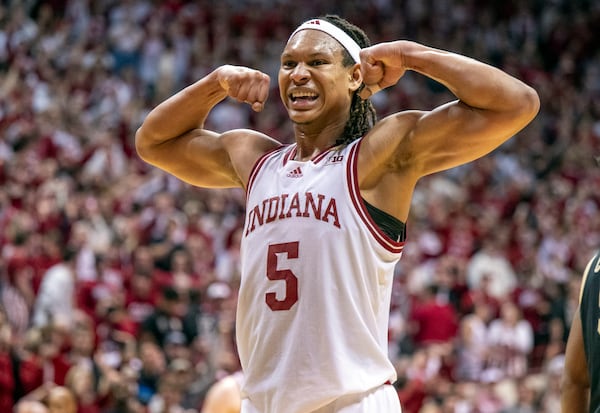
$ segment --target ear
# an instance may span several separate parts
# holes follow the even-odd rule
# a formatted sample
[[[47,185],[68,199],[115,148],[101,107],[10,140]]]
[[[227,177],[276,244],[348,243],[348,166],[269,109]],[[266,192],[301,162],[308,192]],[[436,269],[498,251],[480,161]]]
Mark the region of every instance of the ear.
[[[350,68],[348,73],[349,75],[349,87],[352,92],[356,91],[362,84],[363,82],[362,73],[360,69],[360,65],[361,64],[357,63]]]

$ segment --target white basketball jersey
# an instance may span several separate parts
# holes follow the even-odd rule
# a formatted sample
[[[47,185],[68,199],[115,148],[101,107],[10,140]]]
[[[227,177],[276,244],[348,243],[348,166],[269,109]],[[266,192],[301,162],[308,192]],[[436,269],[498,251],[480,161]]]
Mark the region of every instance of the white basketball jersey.
[[[382,233],[370,218],[360,197],[356,175],[356,157],[361,144],[360,139],[340,149],[328,150],[309,162],[295,161],[296,145],[280,148],[262,157],[255,166],[248,183],[246,220],[241,248],[242,256],[242,276],[237,314],[237,342],[245,378],[242,392],[261,413],[306,413],[317,409],[346,394],[361,393],[396,379],[395,369],[388,358],[387,341],[389,309],[394,268],[401,255],[403,243],[393,241]]]

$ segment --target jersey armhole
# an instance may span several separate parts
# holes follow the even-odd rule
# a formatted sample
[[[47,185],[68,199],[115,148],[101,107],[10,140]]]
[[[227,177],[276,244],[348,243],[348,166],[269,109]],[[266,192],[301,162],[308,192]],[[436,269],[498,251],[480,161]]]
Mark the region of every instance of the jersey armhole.
[[[395,217],[380,209],[372,205],[363,198],[361,198],[369,214],[373,221],[380,229],[383,232],[391,239],[400,242],[405,241],[406,235],[406,224]]]
[[[357,165],[358,151],[360,146],[361,140],[350,143],[349,158],[346,165],[347,183],[350,197],[353,205],[360,218],[373,236],[381,246],[393,253],[398,254],[402,252],[404,245],[404,240],[400,240],[393,238],[378,225],[373,218],[360,194],[357,175]]]

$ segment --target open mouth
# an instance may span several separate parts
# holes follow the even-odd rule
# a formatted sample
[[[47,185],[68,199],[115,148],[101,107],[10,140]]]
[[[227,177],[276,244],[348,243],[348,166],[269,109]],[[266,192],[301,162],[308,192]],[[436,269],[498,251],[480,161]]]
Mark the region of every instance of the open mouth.
[[[314,101],[318,98],[318,94],[313,92],[303,91],[295,91],[297,92],[292,92],[289,96],[290,100],[293,102],[310,102]]]

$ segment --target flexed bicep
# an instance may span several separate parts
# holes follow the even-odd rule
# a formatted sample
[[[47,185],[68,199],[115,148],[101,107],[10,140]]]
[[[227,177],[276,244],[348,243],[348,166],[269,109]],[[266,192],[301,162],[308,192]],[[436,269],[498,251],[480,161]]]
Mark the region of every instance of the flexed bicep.
[[[203,187],[234,187],[241,186],[240,181],[231,162],[229,155],[220,138],[220,134],[203,129],[193,129],[174,139],[169,140],[157,145],[146,155],[143,151],[137,150],[145,161],[163,170],[192,185]]]
[[[414,111],[398,113],[389,117],[377,135],[384,138],[373,140],[384,142],[384,147],[398,148],[397,158],[405,161],[390,164],[403,168],[403,172],[418,177],[454,167],[474,160],[492,151],[531,122],[539,109],[539,97],[533,89],[521,81],[497,68],[468,57],[408,41],[397,41],[377,45],[361,50],[362,69],[366,95],[397,82],[406,70],[417,72],[443,85],[455,96],[456,100],[418,114]]]
[[[136,133],[135,139],[136,149],[142,159],[190,184],[203,187],[243,187],[245,183],[245,175],[250,163],[259,156],[265,146],[274,145],[272,141],[263,135],[247,130],[230,131],[226,135],[235,140],[238,145],[226,145],[220,134],[204,129],[204,123],[213,107],[227,97],[250,104],[255,111],[261,111],[268,96],[270,79],[268,75],[256,70],[239,66],[223,65],[208,75],[162,102],[150,112]],[[248,155],[239,157],[239,148],[247,149]],[[235,152],[236,157],[230,156]]]
[[[460,101],[450,102],[424,114],[415,123],[410,135],[409,143],[411,150],[415,157],[415,164],[421,168],[420,175],[425,175],[444,170],[473,161],[491,152],[514,135],[526,125],[527,121],[509,112],[488,110],[475,108]]]
[[[211,188],[223,188],[238,187],[245,188],[252,168],[261,155],[281,145],[277,141],[259,132],[247,129],[237,129],[220,134],[203,129],[195,129],[179,137],[165,142],[153,150],[154,157],[144,159],[148,162],[170,173],[180,179],[195,186]]]

